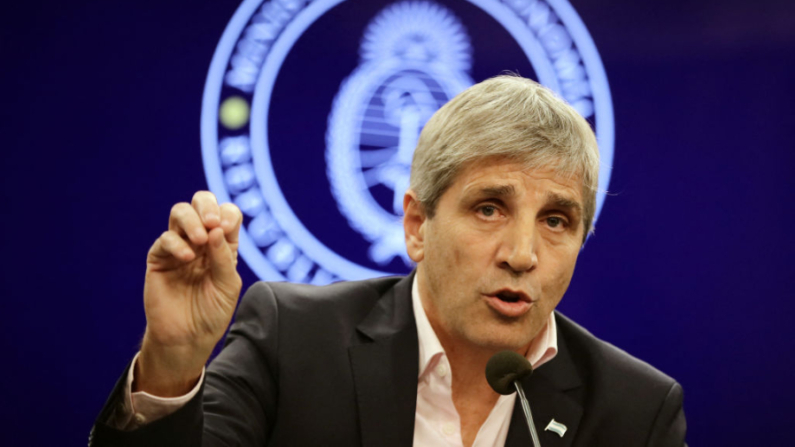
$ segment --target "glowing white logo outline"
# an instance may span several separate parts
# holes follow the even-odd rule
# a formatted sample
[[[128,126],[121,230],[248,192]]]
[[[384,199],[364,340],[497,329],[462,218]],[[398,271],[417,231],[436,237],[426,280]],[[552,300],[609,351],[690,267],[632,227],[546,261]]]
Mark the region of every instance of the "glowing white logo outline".
[[[489,0],[469,0],[496,19],[508,31],[521,47],[533,65],[540,82],[555,91],[560,92],[560,86],[553,67],[544,50],[528,27],[533,27],[533,16],[526,26],[523,21],[531,7],[542,7],[555,20],[559,19],[565,26],[564,33],[577,35],[571,38],[589,81],[587,85],[592,98],[602,161],[596,216],[598,217],[609,181],[614,149],[614,135],[612,105],[605,72],[594,44],[583,23],[572,7],[564,0],[508,0],[504,2]],[[315,0],[301,10],[302,0],[273,0],[269,3],[258,0],[244,0],[227,27],[213,57],[204,90],[201,121],[202,156],[209,187],[221,201],[231,201],[232,197],[227,190],[218,151],[218,105],[228,63],[244,30],[249,31],[247,24],[260,5],[276,10],[280,7],[298,9],[268,51],[257,82],[258,87],[263,79],[271,87],[284,58],[302,32],[326,11],[344,0]],[[278,188],[273,175],[263,177],[262,172],[273,172],[268,151],[254,157],[254,165],[260,185],[259,191],[273,211],[280,228],[294,241],[301,240],[300,249],[311,257],[311,261],[343,279],[357,279],[391,274],[362,267],[336,254],[311,235],[295,216]],[[285,276],[263,257],[263,253],[244,228],[240,237],[240,253],[257,275],[262,279],[284,280]],[[250,122],[267,122],[270,91],[262,92],[267,101],[257,101],[256,88]],[[257,147],[253,138],[258,134],[256,143],[267,142],[267,126],[252,126],[252,146]],[[274,56],[280,56],[277,65]],[[340,266],[352,267],[348,271]]]

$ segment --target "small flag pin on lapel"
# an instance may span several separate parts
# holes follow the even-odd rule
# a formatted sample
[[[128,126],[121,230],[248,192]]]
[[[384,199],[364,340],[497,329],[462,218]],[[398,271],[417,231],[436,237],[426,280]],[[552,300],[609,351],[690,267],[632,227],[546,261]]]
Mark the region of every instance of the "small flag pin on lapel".
[[[551,431],[557,434],[562,438],[566,432],[567,428],[565,425],[558,422],[552,419],[549,423],[545,429],[545,431]]]

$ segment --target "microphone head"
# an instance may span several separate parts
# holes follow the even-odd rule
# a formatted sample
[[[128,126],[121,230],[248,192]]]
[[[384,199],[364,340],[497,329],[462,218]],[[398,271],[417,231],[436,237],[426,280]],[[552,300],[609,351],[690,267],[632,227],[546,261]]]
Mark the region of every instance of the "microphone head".
[[[532,367],[530,363],[526,358],[515,352],[506,350],[499,352],[490,358],[486,366],[486,378],[491,387],[498,393],[504,395],[508,395],[514,392],[513,382],[531,374],[532,374]]]

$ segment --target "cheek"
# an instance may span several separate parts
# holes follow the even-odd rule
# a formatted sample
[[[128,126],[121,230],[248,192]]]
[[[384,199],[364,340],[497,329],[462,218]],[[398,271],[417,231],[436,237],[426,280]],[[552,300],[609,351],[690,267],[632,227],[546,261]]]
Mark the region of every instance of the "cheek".
[[[574,264],[577,260],[575,255],[572,260],[569,256],[562,262],[557,263],[551,271],[551,275],[546,283],[545,291],[551,294],[560,295],[555,298],[560,298],[567,289],[573,276],[574,268]]]
[[[447,255],[449,256],[449,261],[452,261],[453,265],[458,266],[466,266],[466,262],[468,257],[464,250],[463,251],[461,247],[455,246],[450,251]]]
[[[442,228],[436,228],[431,239],[429,239],[434,263],[440,266],[461,266],[468,258],[467,253],[469,241],[462,235],[457,232],[455,227],[451,226],[439,226]]]

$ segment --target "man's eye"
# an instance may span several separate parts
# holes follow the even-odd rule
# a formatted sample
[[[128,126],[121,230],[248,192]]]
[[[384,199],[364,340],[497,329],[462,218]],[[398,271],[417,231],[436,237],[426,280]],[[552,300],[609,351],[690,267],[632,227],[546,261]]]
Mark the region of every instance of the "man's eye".
[[[496,207],[489,205],[485,205],[487,206],[483,206],[479,209],[484,216],[489,217],[493,216],[496,212],[497,211]]]
[[[553,216],[552,217],[548,217],[546,220],[549,227],[554,228],[558,228],[563,227],[565,224],[565,220],[559,217]]]

